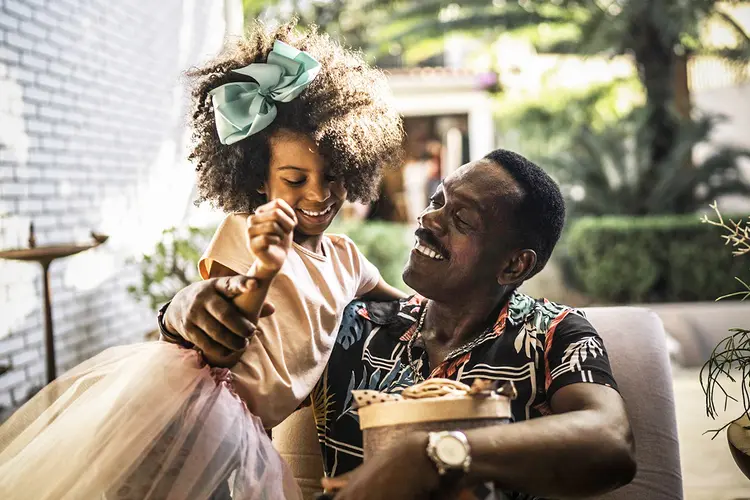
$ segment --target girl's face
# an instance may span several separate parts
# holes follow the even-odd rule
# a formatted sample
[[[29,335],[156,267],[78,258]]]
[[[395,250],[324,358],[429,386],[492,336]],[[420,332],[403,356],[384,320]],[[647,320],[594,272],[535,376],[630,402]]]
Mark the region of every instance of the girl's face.
[[[313,141],[306,135],[289,131],[280,131],[273,135],[270,141],[270,161],[268,179],[264,188],[268,201],[279,198],[287,202],[295,211],[298,221],[294,235],[319,236],[327,229],[345,201],[347,192],[342,181],[332,177],[327,173],[326,162]]]

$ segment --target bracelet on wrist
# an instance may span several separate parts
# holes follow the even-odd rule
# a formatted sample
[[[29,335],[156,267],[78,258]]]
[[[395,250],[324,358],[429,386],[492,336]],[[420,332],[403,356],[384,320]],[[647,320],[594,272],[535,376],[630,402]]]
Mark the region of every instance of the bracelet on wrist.
[[[171,302],[171,301],[163,305],[159,310],[157,316],[157,322],[161,336],[168,342],[180,345],[187,348],[192,348],[194,345],[182,337],[169,331],[164,322],[164,318],[167,309]]]

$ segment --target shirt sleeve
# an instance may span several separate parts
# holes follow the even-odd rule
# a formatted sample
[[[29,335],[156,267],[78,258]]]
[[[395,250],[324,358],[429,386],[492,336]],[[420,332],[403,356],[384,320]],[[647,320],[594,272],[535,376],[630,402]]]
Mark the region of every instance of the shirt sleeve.
[[[355,271],[358,277],[357,287],[355,297],[361,297],[373,289],[377,285],[380,280],[381,275],[377,267],[370,262],[363,253],[359,250],[354,242],[347,236],[343,236],[352,253]]]
[[[547,333],[545,344],[545,387],[548,401],[556,391],[565,386],[576,383],[594,383],[611,387],[617,390],[617,386],[612,373],[607,351],[601,338],[594,328],[580,311],[569,309],[561,314],[552,324]]]
[[[228,215],[220,224],[200,260],[198,265],[200,274],[203,279],[209,279],[212,263],[217,262],[240,274],[246,274],[252,265],[253,257],[250,251],[247,233],[247,220],[248,214],[237,213]]]

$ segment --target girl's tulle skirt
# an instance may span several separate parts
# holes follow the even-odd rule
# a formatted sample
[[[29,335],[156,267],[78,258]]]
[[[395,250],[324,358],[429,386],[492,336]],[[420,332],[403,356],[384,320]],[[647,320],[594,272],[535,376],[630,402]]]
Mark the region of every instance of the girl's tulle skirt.
[[[297,499],[302,497],[286,464],[274,449],[259,419],[251,414],[232,389],[231,374],[227,369],[212,369],[204,364],[197,352],[161,341],[108,349],[66,373],[43,389],[0,426],[0,498],[4,499],[191,500]]]

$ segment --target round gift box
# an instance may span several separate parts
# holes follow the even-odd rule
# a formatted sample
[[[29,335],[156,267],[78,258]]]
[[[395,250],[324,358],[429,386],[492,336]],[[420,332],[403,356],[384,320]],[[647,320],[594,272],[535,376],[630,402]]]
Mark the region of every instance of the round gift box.
[[[358,409],[360,424],[363,434],[364,460],[369,457],[403,439],[414,431],[463,430],[509,423],[511,416],[510,399],[505,396],[494,396],[490,398],[460,397],[443,397],[389,401],[363,406]]]

